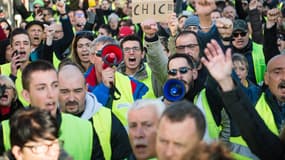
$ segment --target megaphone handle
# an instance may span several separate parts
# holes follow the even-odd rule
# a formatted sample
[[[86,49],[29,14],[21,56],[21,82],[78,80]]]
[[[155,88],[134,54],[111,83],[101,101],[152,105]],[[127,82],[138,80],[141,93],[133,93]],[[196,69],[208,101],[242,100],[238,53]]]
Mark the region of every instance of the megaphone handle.
[[[113,95],[114,100],[119,100],[121,98],[121,94],[119,90],[117,89],[115,85],[112,85],[112,87],[114,91],[112,92],[114,92]],[[115,93],[119,94],[118,95],[118,97],[116,97]]]

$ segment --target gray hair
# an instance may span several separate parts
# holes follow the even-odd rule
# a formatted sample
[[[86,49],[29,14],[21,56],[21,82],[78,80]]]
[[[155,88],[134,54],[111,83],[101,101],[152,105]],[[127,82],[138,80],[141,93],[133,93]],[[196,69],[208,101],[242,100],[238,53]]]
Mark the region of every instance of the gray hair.
[[[118,41],[117,41],[111,37],[107,36],[100,36],[98,37],[92,41],[92,46],[96,46],[96,45],[101,43],[106,44],[113,44],[118,45],[119,44]]]
[[[160,117],[164,111],[165,109],[166,108],[164,103],[159,99],[139,99],[141,100],[136,100],[131,106],[128,111],[128,113],[133,110],[137,110],[148,107],[153,107],[156,111],[157,116]]]
[[[14,96],[15,99],[17,99],[18,93],[17,93],[15,84],[12,79],[8,76],[4,75],[0,75],[0,81],[3,81],[6,86],[12,87],[15,95]]]
[[[112,19],[116,19],[118,22],[120,19],[120,17],[115,13],[111,13],[108,17],[108,19],[109,23]]]

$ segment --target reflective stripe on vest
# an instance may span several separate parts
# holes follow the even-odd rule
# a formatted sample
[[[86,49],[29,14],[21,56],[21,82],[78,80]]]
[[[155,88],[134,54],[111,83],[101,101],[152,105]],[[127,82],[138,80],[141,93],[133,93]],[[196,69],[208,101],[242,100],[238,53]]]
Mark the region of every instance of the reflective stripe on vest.
[[[128,109],[130,106],[130,104],[134,102],[133,97],[131,83],[129,77],[125,76],[122,74],[118,72],[115,72],[115,85],[121,94],[121,96],[119,100],[113,100],[112,107],[112,111],[126,128],[127,124],[127,120],[126,117]],[[116,97],[119,95],[115,95]]]
[[[111,157],[112,151],[110,141],[111,143],[111,131],[112,123],[111,110],[107,108],[103,107],[101,107],[99,111],[92,117],[94,127],[99,139],[101,148],[102,148],[104,154],[104,158],[107,160],[112,158]]]
[[[67,153],[72,156],[74,160],[83,160],[91,159],[93,142],[93,132],[91,123],[86,120],[83,120],[77,117],[67,114],[61,113],[62,120],[60,126],[60,135],[59,139],[64,141],[64,148]],[[10,149],[11,148],[10,141],[10,129],[9,122],[10,121],[6,120],[2,122],[4,146],[6,151]]]
[[[28,106],[29,104],[24,98],[22,95],[23,86],[22,85],[22,71],[19,69],[17,73],[17,78],[15,82],[16,89],[17,93],[19,99],[23,105],[24,106]],[[1,74],[4,75],[9,76],[11,73],[11,63],[7,63],[5,64],[4,64],[0,66],[1,68]]]
[[[198,107],[205,115],[206,123],[209,136],[212,139],[219,139],[220,129],[217,125],[214,119],[207,100],[206,94],[206,90],[204,88],[197,97],[196,95],[194,102]]]
[[[252,160],[252,159],[239,154],[232,152],[231,153],[232,157],[236,160]]]
[[[240,136],[236,136],[238,137],[230,137],[229,141],[230,141],[231,144],[230,147],[231,150],[235,159],[242,160],[258,160],[257,156],[253,154],[242,137]]]
[[[255,108],[260,116],[264,121],[267,126],[274,134],[278,135],[278,130],[276,125],[274,119],[272,112],[270,108],[265,100],[264,93],[262,93],[255,107]],[[232,151],[238,154],[246,156],[251,159],[258,159],[250,150],[247,146],[246,141],[245,143],[244,139],[240,136],[236,137],[230,137],[230,139]]]
[[[254,68],[255,76],[257,83],[259,83],[263,81],[264,77],[264,75],[266,68],[265,60],[263,52],[263,46],[254,42],[253,43],[253,48],[252,55]]]
[[[104,24],[108,24],[108,20],[107,16],[104,15],[103,17],[104,19]]]
[[[255,108],[260,116],[263,120],[266,125],[270,130],[272,132],[276,135],[279,135],[278,127],[277,126],[274,119],[274,116],[268,104],[265,99],[265,95],[263,92],[257,103],[255,107]]]
[[[2,126],[3,140],[5,152],[6,151],[8,150],[11,149],[10,138],[10,133],[9,120],[5,120],[1,122]]]
[[[150,68],[147,63],[144,64],[147,74],[147,78],[140,80],[140,82],[144,83],[148,88],[149,89],[147,93],[142,97],[145,98],[156,98],[155,94],[154,93],[152,82],[152,73]]]

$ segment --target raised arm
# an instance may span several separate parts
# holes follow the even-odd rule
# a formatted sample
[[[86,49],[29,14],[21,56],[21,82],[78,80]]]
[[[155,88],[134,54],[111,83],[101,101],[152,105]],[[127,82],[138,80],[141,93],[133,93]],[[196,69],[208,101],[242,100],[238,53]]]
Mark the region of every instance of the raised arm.
[[[243,92],[237,87],[235,85],[231,77],[232,63],[230,50],[227,50],[226,54],[224,54],[220,47],[215,41],[211,41],[211,43],[207,44],[207,49],[205,49],[205,57],[202,58],[202,63],[206,66],[213,78],[217,81],[220,86],[222,90],[221,94],[225,105],[225,108],[228,112],[239,129],[243,138],[244,138],[252,152],[256,154],[259,158],[264,159],[284,159],[285,147],[284,143],[274,134],[269,130],[252,105],[250,101]]]

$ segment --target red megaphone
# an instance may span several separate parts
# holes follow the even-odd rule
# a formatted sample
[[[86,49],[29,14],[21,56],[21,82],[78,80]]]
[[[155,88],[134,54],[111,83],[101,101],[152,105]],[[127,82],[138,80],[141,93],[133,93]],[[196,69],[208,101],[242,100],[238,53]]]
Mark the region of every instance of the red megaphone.
[[[102,54],[101,56],[104,63],[103,64],[103,69],[107,68],[108,67],[116,66],[121,63],[121,62],[123,59],[123,53],[121,49],[118,45],[110,44],[108,45],[106,45],[102,50]]]

